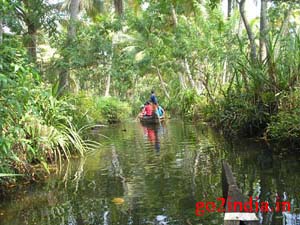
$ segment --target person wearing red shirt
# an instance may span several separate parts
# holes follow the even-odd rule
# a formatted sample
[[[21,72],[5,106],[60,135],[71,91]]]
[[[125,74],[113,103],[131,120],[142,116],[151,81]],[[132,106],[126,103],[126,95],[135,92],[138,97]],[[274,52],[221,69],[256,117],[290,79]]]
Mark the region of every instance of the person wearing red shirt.
[[[149,102],[147,102],[145,107],[144,110],[143,115],[146,116],[152,116],[153,110],[153,109]]]

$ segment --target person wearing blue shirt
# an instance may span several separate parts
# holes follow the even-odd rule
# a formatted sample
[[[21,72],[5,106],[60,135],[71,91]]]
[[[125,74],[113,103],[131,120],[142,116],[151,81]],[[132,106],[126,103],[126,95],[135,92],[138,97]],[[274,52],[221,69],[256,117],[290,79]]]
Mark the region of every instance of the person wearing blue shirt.
[[[164,114],[164,109],[160,106],[159,105],[156,111],[157,115],[160,117],[162,117]]]
[[[156,98],[155,94],[153,90],[151,91],[151,95],[150,99],[153,104],[157,105],[158,103],[157,96]]]

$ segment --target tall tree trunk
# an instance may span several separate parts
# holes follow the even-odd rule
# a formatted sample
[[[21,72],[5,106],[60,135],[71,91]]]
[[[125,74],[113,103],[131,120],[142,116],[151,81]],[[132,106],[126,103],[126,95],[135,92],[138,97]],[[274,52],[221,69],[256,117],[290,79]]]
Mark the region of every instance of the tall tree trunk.
[[[78,20],[79,8],[80,0],[71,0],[70,5],[69,11],[70,15],[70,21],[68,29],[68,37],[70,41],[72,41],[76,35],[76,24]]]
[[[236,9],[237,6],[237,2],[234,0],[232,2],[232,11]]]
[[[21,11],[21,16],[24,20],[25,23],[27,27],[27,34],[25,34],[24,39],[24,43],[27,48],[28,54],[29,57],[32,62],[36,62],[37,57],[36,50],[37,46],[36,45],[36,39],[37,27],[35,23],[29,14],[26,14],[23,10],[19,10]],[[30,9],[31,8],[33,3],[30,1],[26,1],[24,0],[23,2],[26,8]]]
[[[3,27],[3,20],[4,19],[0,18],[0,44],[2,44],[3,40],[3,32],[4,34]]]
[[[240,17],[238,22],[237,33],[238,37],[241,38],[242,36],[243,22],[242,18]]]
[[[113,33],[112,37],[111,46],[111,56],[109,58],[109,66],[107,74],[106,83],[106,87],[104,95],[106,97],[110,96],[111,79],[112,70],[113,66],[114,50],[114,46],[116,35],[116,33]]]
[[[157,71],[157,72],[161,85],[166,97],[169,99],[170,99],[170,96],[167,90],[165,82],[164,82],[160,72],[159,68],[155,67]]]
[[[203,65],[201,64],[200,60],[196,60],[198,61],[197,65],[198,63],[198,74],[197,85],[197,89],[198,89],[200,94],[202,94],[205,89],[205,87],[203,83],[203,80],[205,76],[203,73],[202,69]]]
[[[64,92],[68,89],[69,85],[69,72],[68,68],[64,67],[65,68],[61,68],[61,70],[59,74],[59,84],[58,91],[57,95],[59,96],[63,95]],[[65,58],[64,60],[66,60]]]
[[[187,87],[184,76],[180,73],[179,74],[179,79],[180,85],[183,90],[187,89]]]
[[[260,60],[261,62],[265,60],[267,56],[267,35],[268,31],[267,18],[267,1],[269,0],[261,0],[261,4],[260,19],[260,35],[259,46]]]
[[[106,83],[105,95],[103,96],[108,97],[110,96],[109,91],[110,93],[111,80],[111,76],[109,71],[107,78]]]
[[[173,22],[173,27],[176,28],[178,23],[178,21],[175,9],[172,3],[171,5],[171,14]],[[180,85],[183,90],[187,89],[187,87],[184,76],[182,75],[184,74],[179,73],[179,79]]]
[[[232,8],[232,0],[228,0],[227,14],[227,15],[228,20],[231,16]]]
[[[192,88],[196,90],[197,94],[199,94],[199,91],[192,76],[188,62],[185,56],[184,60],[181,61],[181,63],[185,73],[188,75],[188,78],[191,84]],[[171,14],[173,22],[173,23],[174,28],[176,28],[178,24],[178,20],[175,9],[172,3],[171,6]],[[185,85],[184,79],[180,73],[179,77],[181,86],[185,89],[186,89],[186,83]]]
[[[192,76],[190,69],[190,67],[186,58],[185,58],[183,62],[183,64],[184,70],[187,75],[189,80],[192,87],[196,92],[199,95],[200,94],[198,89]]]
[[[210,100],[210,103],[215,104],[215,102],[209,87],[209,76],[205,75],[203,75],[205,76],[200,78],[203,85],[207,93],[208,100]]]
[[[29,24],[28,27],[28,40],[26,40],[27,44],[27,45],[29,56],[32,61],[32,62],[36,62],[37,57],[36,48],[37,48],[36,37],[37,30],[34,24]]]
[[[237,3],[239,3],[239,6],[240,14],[244,23],[244,25],[246,29],[249,41],[250,41],[250,56],[252,61],[255,62],[257,58],[256,53],[256,49],[255,38],[254,33],[253,33],[247,18],[245,12],[245,0],[241,0]]]
[[[124,4],[123,0],[116,0],[112,1],[114,2],[115,13],[116,12],[118,16],[122,16],[124,12]]]
[[[111,76],[113,64],[113,59],[114,45],[115,41],[114,40],[116,36],[115,32],[112,37],[111,48],[111,50],[110,65],[107,76],[106,81],[106,86],[104,95],[105,97],[109,97],[110,95],[111,79]],[[113,0],[114,8],[116,14],[120,17],[122,17],[124,13],[124,1],[122,0]]]
[[[68,30],[68,36],[67,45],[69,45],[74,39],[76,35],[76,24],[78,20],[79,8],[80,0],[71,0],[69,11],[70,15]],[[69,72],[70,74],[69,68],[62,68],[62,70],[59,75],[59,83],[58,94],[61,95],[62,95],[64,91],[68,89],[69,85]],[[69,56],[65,56],[64,59],[67,62],[69,62]]]
[[[227,57],[224,62],[223,69],[222,81],[222,85],[224,85],[226,83],[227,79]]]
[[[178,21],[175,9],[172,3],[171,5],[171,13],[173,22],[173,26],[176,28],[178,23]]]

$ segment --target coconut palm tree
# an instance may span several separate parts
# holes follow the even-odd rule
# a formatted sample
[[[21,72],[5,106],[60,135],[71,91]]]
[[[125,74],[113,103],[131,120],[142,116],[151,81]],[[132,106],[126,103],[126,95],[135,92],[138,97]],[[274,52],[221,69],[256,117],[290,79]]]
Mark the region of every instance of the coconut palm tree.
[[[76,35],[76,25],[78,21],[79,17],[79,14],[80,10],[85,10],[89,16],[93,18],[94,17],[98,14],[104,11],[104,1],[100,0],[66,0],[66,1],[63,8],[67,10],[69,14],[68,39],[68,43],[72,42],[74,39]],[[63,69],[61,73],[60,74],[59,85],[59,89],[58,93],[60,94],[68,87],[69,73],[67,69]],[[115,13],[119,16],[122,16],[124,12],[124,4],[123,0],[115,0],[113,1],[114,5],[114,9]],[[110,79],[110,73],[107,78],[107,86],[106,90],[105,95],[109,95]]]

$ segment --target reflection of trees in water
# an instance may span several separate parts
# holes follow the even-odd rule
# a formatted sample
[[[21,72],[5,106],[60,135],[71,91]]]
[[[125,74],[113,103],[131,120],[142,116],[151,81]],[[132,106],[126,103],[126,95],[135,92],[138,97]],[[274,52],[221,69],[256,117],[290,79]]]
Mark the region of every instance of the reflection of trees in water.
[[[246,195],[255,197],[259,197],[260,201],[268,201],[271,208],[276,208],[276,201],[287,201],[291,202],[292,210],[299,207],[300,180],[299,173],[299,166],[296,159],[290,158],[281,158],[263,145],[255,144],[250,144],[239,140],[239,145],[234,144],[232,148],[228,150],[228,159],[230,157],[233,170],[236,174],[238,180],[238,184]],[[296,223],[283,222],[286,216],[282,213],[272,212],[260,214],[261,223],[265,225],[277,224],[296,225]]]
[[[271,152],[257,145],[251,145],[240,140],[238,145],[234,145],[228,148],[222,143],[217,145],[213,133],[205,128],[181,124],[171,124],[156,132],[162,149],[159,154],[148,149],[143,138],[143,131],[138,123],[134,129],[127,128],[125,132],[118,129],[113,129],[106,135],[115,138],[98,153],[84,160],[77,159],[77,163],[70,164],[67,178],[65,182],[61,182],[56,179],[49,180],[44,187],[37,190],[30,190],[22,198],[13,200],[11,210],[7,225],[18,224],[105,224],[154,224],[162,221],[171,224],[212,224],[211,221],[218,224],[222,223],[222,214],[206,214],[200,218],[194,218],[195,201],[214,201],[221,196],[220,174],[221,170],[221,159],[227,158],[238,180],[238,184],[246,195],[260,196],[261,201],[267,199],[274,204],[275,194],[278,193],[282,198],[285,191],[288,201],[294,201],[294,207],[298,204],[300,179],[297,175],[298,166],[296,160],[281,159]],[[271,216],[272,222],[264,220],[264,224],[282,224],[283,217],[275,222],[275,214]],[[115,205],[111,200],[116,197],[124,198],[124,205]],[[291,225],[287,221],[285,225]]]

